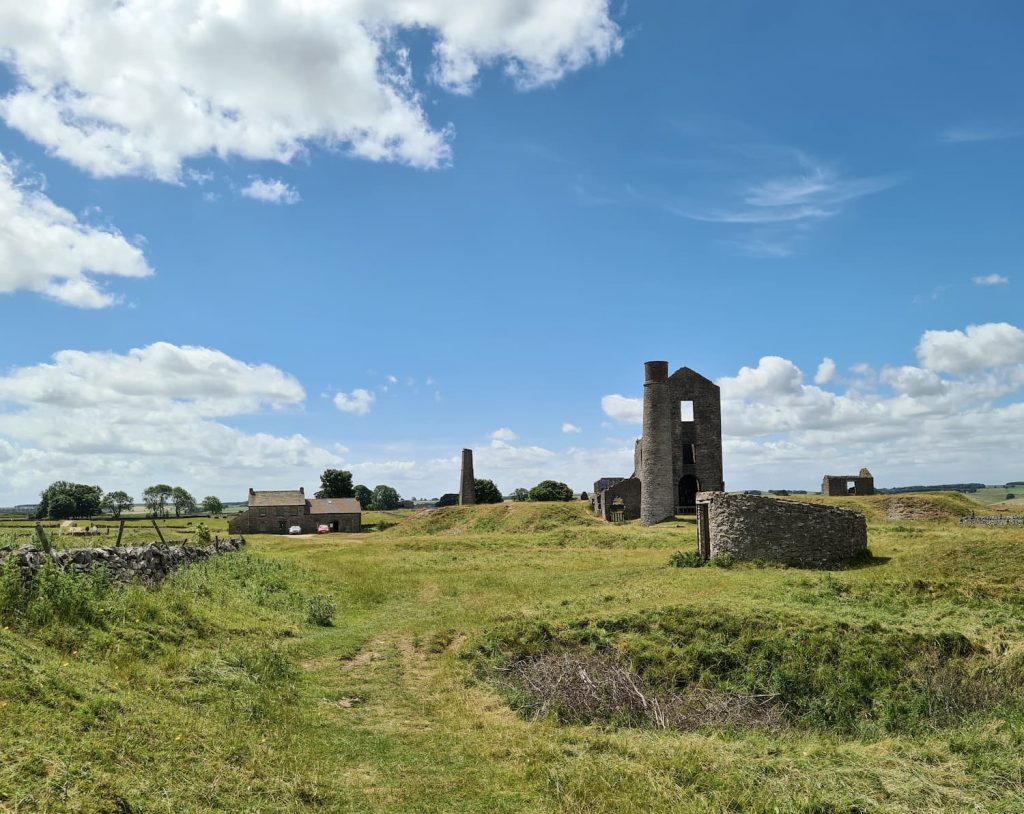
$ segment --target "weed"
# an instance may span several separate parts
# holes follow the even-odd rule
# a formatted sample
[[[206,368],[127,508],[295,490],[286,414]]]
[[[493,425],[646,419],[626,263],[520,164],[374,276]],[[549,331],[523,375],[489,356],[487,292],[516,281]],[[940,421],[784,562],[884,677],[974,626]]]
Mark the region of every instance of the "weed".
[[[319,626],[328,627],[333,625],[335,613],[337,609],[335,603],[328,597],[321,594],[312,597],[307,601],[306,610],[307,620],[310,624]]]
[[[680,568],[698,568],[704,566],[705,562],[698,552],[694,551],[676,551],[669,557],[669,565]]]

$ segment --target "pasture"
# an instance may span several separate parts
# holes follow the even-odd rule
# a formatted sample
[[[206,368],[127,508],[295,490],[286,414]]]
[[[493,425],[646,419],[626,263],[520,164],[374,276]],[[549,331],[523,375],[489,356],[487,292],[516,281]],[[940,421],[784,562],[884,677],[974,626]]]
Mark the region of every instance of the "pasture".
[[[29,607],[8,574],[0,589],[0,810],[102,812],[244,811],[249,812],[727,812],[847,814],[874,812],[1018,812],[1024,809],[1024,528],[960,528],[957,517],[979,507],[960,495],[928,494],[927,521],[887,521],[885,496],[836,500],[867,514],[872,557],[847,570],[827,572],[755,564],[694,568],[671,567],[671,554],[694,547],[693,520],[682,518],[649,529],[601,524],[580,504],[506,504],[409,513],[385,531],[303,538],[253,536],[248,550],[200,564],[153,588],[115,589],[85,578],[59,578],[52,596]],[[520,676],[546,659],[574,659],[597,677],[601,663],[626,671],[646,697],[708,704],[696,714],[659,722],[627,705],[582,709]],[[336,608],[331,626],[316,625],[311,602]]]

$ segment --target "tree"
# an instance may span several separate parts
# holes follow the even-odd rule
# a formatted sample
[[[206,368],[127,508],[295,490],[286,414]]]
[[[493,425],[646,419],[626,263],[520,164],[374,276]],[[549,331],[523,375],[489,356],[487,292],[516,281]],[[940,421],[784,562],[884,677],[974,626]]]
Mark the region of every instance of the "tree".
[[[68,517],[89,517],[99,513],[103,494],[101,487],[56,480],[41,493],[37,517],[42,518],[64,519]],[[67,502],[61,501],[58,511],[62,517],[58,518],[53,514],[52,502],[59,496],[64,496],[70,501],[71,507],[69,511]]]
[[[531,501],[542,501],[546,502],[557,501],[570,501],[574,499],[574,494],[571,488],[564,483],[551,480],[545,480],[538,484],[530,490],[529,495]]]
[[[144,491],[144,503],[149,514],[153,516],[162,517],[167,516],[167,502],[171,499],[173,491],[172,486],[165,484],[158,484],[148,487]]]
[[[354,491],[351,472],[343,470],[331,469],[326,469],[320,477],[321,487],[315,494],[315,498],[349,498],[354,497]]]
[[[373,493],[367,486],[360,484],[353,487],[353,497],[359,501],[361,508],[365,510],[371,505],[373,498]]]
[[[388,510],[398,508],[402,502],[398,492],[392,487],[385,485],[379,485],[374,488],[372,495],[371,508],[378,510]]]
[[[491,479],[475,479],[475,495],[477,504],[494,504],[503,502],[503,497],[500,491]]]
[[[444,493],[435,504],[436,507],[441,507],[454,506],[459,504],[459,495],[455,493]]]
[[[189,514],[195,512],[197,504],[193,496],[186,490],[182,487],[174,487],[172,491],[171,498],[175,511],[175,516],[179,517],[183,514]]]
[[[223,504],[221,500],[214,496],[206,496],[202,502],[202,507],[203,511],[211,515],[216,515],[223,512]]]
[[[585,491],[581,493],[580,498],[581,501],[585,501],[589,500],[589,496],[588,495]]]
[[[49,500],[48,507],[48,518],[62,520],[76,516],[75,505],[74,501],[70,495],[66,493],[58,493]]]
[[[108,512],[115,518],[119,518],[123,511],[130,509],[134,506],[134,498],[130,496],[124,491],[119,490],[106,493],[102,498],[101,507]]]
[[[530,498],[530,491],[524,488],[516,488],[512,494],[512,500],[516,502],[527,502]]]

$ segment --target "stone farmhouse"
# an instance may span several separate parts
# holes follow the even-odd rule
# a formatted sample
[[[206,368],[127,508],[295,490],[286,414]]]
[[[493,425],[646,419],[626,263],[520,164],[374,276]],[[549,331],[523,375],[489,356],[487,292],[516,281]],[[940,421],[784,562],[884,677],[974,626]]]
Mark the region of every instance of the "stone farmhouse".
[[[863,496],[875,495],[874,479],[870,471],[866,468],[862,468],[858,475],[825,475],[822,484],[822,494],[826,496],[844,496],[848,494]]]
[[[229,520],[229,531],[233,534],[257,533],[270,534],[287,534],[290,527],[299,526],[303,533],[315,533],[320,525],[326,525],[331,532],[359,532],[361,528],[361,506],[355,498],[306,498],[303,486],[297,490],[259,491],[250,488],[247,509]]]

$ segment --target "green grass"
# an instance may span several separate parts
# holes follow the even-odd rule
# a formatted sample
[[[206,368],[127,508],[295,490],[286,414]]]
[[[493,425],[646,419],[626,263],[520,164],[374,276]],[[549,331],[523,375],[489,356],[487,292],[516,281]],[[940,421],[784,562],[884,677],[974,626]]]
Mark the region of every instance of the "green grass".
[[[959,527],[957,501],[939,497],[950,516],[930,521],[887,521],[877,498],[835,500],[866,511],[873,559],[860,567],[830,572],[738,564],[731,568],[675,568],[668,563],[673,552],[693,547],[693,520],[679,519],[652,529],[598,523],[578,504],[459,507],[414,516],[388,531],[309,538],[252,537],[250,549],[196,566],[154,589],[113,588],[93,579],[52,576],[52,588],[31,597],[0,583],[0,811],[479,812],[819,812],[1018,812],[1024,809],[1024,726],[1019,689],[1024,679],[1024,529]],[[714,726],[683,732],[603,722],[565,725],[555,714],[536,718],[501,679],[509,662],[538,653],[575,650],[614,655],[661,688],[705,687],[719,692],[772,694],[787,710],[786,724],[777,730]]]
[[[990,507],[1002,507],[1020,510],[1024,508],[1024,487],[1007,487],[1003,486],[981,489],[966,496],[971,499]],[[1006,500],[1007,494],[1012,494],[1016,497],[1011,500]]]

